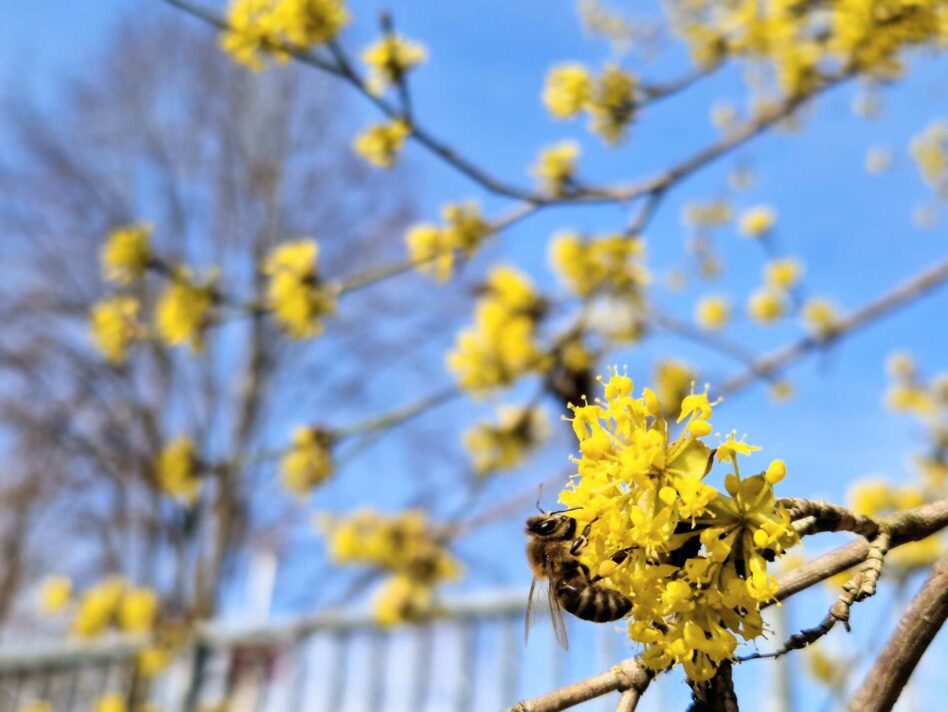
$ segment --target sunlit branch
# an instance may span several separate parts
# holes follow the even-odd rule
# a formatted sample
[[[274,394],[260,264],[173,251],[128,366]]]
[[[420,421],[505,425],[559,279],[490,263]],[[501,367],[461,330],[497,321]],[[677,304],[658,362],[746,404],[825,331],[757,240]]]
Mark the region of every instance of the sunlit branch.
[[[935,564],[929,577],[918,594],[912,601],[903,615],[895,632],[886,644],[849,704],[849,709],[864,712],[879,712],[892,709],[918,663],[937,633],[948,619],[948,551]]]
[[[634,657],[623,661],[606,672],[560,689],[556,691],[529,701],[520,702],[507,710],[507,712],[553,712],[571,707],[615,691],[635,690],[639,697],[645,691],[652,678],[652,674]]]
[[[924,295],[948,281],[948,261],[944,261],[910,279],[840,320],[833,330],[825,336],[807,336],[758,359],[747,371],[725,381],[720,388],[720,393],[729,394],[744,389],[757,377],[780,373],[782,369],[814,350],[827,345],[865,326]]]

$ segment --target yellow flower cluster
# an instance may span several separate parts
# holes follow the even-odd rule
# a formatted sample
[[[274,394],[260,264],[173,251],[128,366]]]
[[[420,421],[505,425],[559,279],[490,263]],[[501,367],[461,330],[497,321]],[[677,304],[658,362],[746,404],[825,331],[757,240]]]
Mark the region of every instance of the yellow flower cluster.
[[[755,321],[763,325],[771,324],[779,320],[786,314],[788,306],[785,293],[771,287],[765,286],[751,294],[747,302],[747,314]]]
[[[765,265],[763,275],[764,284],[774,289],[786,291],[795,288],[803,275],[804,267],[801,261],[793,257],[785,257],[773,260]]]
[[[393,34],[387,34],[365,50],[362,57],[369,70],[367,85],[372,93],[380,96],[389,86],[397,86],[403,79],[406,74],[427,59],[427,50],[422,46]]]
[[[948,414],[948,397],[939,385],[944,376],[935,379],[930,383],[926,383],[922,380],[910,355],[899,353],[889,358],[888,370],[894,382],[886,393],[886,404],[892,411],[900,413],[911,413],[926,422],[930,422],[937,427],[941,410],[943,414]]]
[[[553,67],[548,74],[543,94],[543,101],[552,115],[559,119],[572,118],[585,111],[590,119],[590,129],[599,135],[609,144],[616,144],[624,138],[627,127],[635,115],[637,82],[632,74],[614,65],[607,66],[599,77],[593,77],[582,64],[570,63]]]
[[[914,138],[910,145],[910,152],[923,178],[933,190],[942,191],[948,188],[948,121],[934,121],[919,135]]]
[[[153,226],[148,222],[114,227],[109,233],[101,251],[100,257],[103,279],[123,285],[129,285],[141,279],[147,270],[152,258],[152,251],[150,242]]]
[[[327,431],[316,427],[300,427],[294,433],[291,446],[281,459],[282,485],[290,492],[298,497],[304,497],[333,474],[334,464],[332,453],[333,438]]]
[[[536,165],[532,168],[532,172],[540,181],[544,190],[552,196],[557,197],[562,195],[574,177],[577,159],[580,153],[579,144],[573,141],[564,141],[542,151]]]
[[[97,712],[127,712],[127,708],[124,697],[117,693],[107,693],[97,700],[94,710]]]
[[[682,222],[687,226],[695,228],[709,228],[721,226],[728,223],[732,220],[733,214],[731,203],[726,200],[717,199],[704,202],[695,201],[687,202],[682,211]]]
[[[72,594],[72,582],[67,576],[50,576],[43,581],[40,592],[40,608],[42,612],[49,614],[53,614],[61,612],[67,608],[71,600]]]
[[[175,269],[168,284],[158,299],[155,310],[155,325],[158,336],[169,345],[176,346],[188,343],[194,351],[203,351],[203,335],[211,324],[213,308],[217,302],[216,275],[212,275],[208,280],[200,281],[194,276],[191,270],[185,267],[180,267]]]
[[[485,238],[493,229],[484,219],[476,202],[468,202],[460,204],[448,204],[442,210],[443,226],[428,224],[417,225],[411,228],[406,235],[406,241],[411,261],[416,264],[418,270],[432,276],[439,281],[445,281],[452,275],[458,255],[469,258],[475,253]]]
[[[672,26],[688,43],[695,61],[704,66],[712,66],[727,57],[740,57],[756,64],[768,64],[781,90],[787,95],[805,95],[820,86],[821,75],[843,72],[864,73],[874,77],[891,78],[902,70],[899,54],[906,48],[943,41],[947,33],[944,4],[938,0],[840,0],[827,7],[819,3],[803,3],[792,0],[737,0],[725,3],[697,2],[690,0],[673,0],[669,5]]]
[[[839,325],[839,318],[838,311],[832,302],[824,298],[813,297],[807,300],[804,304],[801,311],[803,319],[808,328],[818,337],[823,338],[831,336]]]
[[[232,0],[228,13],[228,28],[221,36],[221,48],[237,62],[257,71],[264,67],[260,53],[270,54],[282,63],[288,58],[290,50],[304,50],[316,44],[328,42],[336,38],[342,29],[349,23],[350,17],[343,0]]]
[[[577,295],[585,298],[601,292],[626,297],[639,297],[642,288],[650,282],[650,276],[642,263],[644,256],[644,243],[640,238],[616,234],[585,239],[577,232],[570,231],[558,234],[551,243],[550,250],[551,266],[568,288]]]
[[[185,503],[193,503],[199,493],[200,481],[198,474],[198,462],[193,441],[187,436],[180,436],[167,443],[159,454],[155,468],[157,485],[166,494]]]
[[[99,636],[109,628],[114,627],[129,633],[147,633],[153,629],[159,612],[160,602],[154,591],[145,587],[139,588],[131,586],[126,580],[120,577],[109,577],[85,591],[79,600],[72,626],[73,634],[80,638],[89,639]]]
[[[410,128],[404,120],[395,120],[389,123],[379,123],[371,125],[366,131],[356,137],[353,146],[355,152],[373,165],[384,168],[391,168],[396,162],[399,153],[406,139],[410,133]]]
[[[491,271],[483,288],[483,295],[477,304],[474,325],[459,334],[454,347],[447,355],[447,366],[455,373],[462,388],[474,391],[480,391],[510,384],[526,373],[542,366],[535,335],[537,324],[543,313],[543,304],[528,277],[510,266],[498,266]]]
[[[739,231],[742,236],[749,238],[760,238],[772,231],[776,224],[777,217],[775,211],[771,207],[764,205],[760,205],[751,208],[742,213],[739,220]]]
[[[691,391],[692,385],[696,380],[696,374],[688,364],[675,360],[661,360],[656,363],[653,373],[652,379],[654,390],[662,407],[662,416],[669,420],[676,420],[680,412],[680,405],[682,401]]]
[[[615,373],[603,384],[604,398],[573,407],[572,427],[579,441],[578,472],[562,492],[559,500],[573,511],[580,527],[590,524],[590,536],[579,558],[608,585],[627,596],[634,603],[628,628],[631,639],[644,646],[643,662],[656,671],[678,663],[693,682],[711,679],[720,663],[732,658],[740,639],[753,640],[763,633],[760,605],[773,599],[777,589],[776,579],[768,573],[766,564],[798,541],[788,513],[776,502],[772,487],[787,474],[783,461],[772,461],[766,472],[742,479],[736,458],[758,449],[730,436],[714,450],[701,440],[712,432],[712,406],[706,393],[690,393],[680,401],[678,423],[684,423],[673,441],[660,398],[647,387],[640,398],[633,397],[633,383],[627,376]],[[704,482],[716,460],[734,469],[724,479],[724,493]],[[624,550],[628,556],[618,565],[611,557]]]
[[[549,425],[544,413],[540,408],[510,407],[502,407],[499,411],[498,421],[494,423],[483,422],[476,425],[465,434],[464,444],[473,461],[475,472],[478,476],[483,477],[501,470],[511,469],[517,466],[527,457],[528,453],[542,443],[549,431]]]
[[[263,265],[263,271],[269,277],[268,290],[268,304],[280,324],[293,339],[303,339],[313,337],[322,332],[322,317],[334,311],[336,302],[336,289],[320,281],[317,270],[318,246],[314,240],[299,240],[282,244],[273,249]]]
[[[125,296],[111,296],[103,299],[94,304],[90,311],[90,330],[94,343],[108,363],[121,365],[127,360],[129,346],[144,335],[144,328],[138,320],[140,305],[136,298]]]
[[[695,320],[700,327],[707,330],[718,330],[724,328],[730,319],[731,307],[727,298],[719,295],[709,295],[698,301],[695,307]]]
[[[325,521],[330,557],[338,563],[369,565],[389,572],[391,576],[384,584],[375,602],[375,616],[380,623],[388,625],[423,619],[435,613],[434,588],[441,583],[455,579],[460,575],[461,567],[448,550],[442,538],[420,510],[410,510],[395,516],[385,516],[373,510],[363,509],[344,519]]]

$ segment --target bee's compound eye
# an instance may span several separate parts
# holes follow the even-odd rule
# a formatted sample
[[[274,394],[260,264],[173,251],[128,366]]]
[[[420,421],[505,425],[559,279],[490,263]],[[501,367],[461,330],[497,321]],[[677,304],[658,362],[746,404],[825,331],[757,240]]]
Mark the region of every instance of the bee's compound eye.
[[[537,529],[538,533],[543,534],[550,534],[555,530],[556,526],[556,522],[551,519],[547,519],[538,525]]]

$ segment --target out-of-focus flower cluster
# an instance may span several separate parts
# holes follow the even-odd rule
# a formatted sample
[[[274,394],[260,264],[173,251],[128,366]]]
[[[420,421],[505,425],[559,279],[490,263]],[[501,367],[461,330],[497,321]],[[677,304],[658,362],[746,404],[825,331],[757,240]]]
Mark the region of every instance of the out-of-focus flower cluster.
[[[350,21],[350,16],[343,0],[232,0],[228,12],[228,29],[221,35],[221,47],[237,62],[255,70],[263,69],[264,63],[261,55],[269,55],[282,62],[286,61],[289,55],[288,49],[302,50],[333,40]]]
[[[425,619],[436,613],[435,589],[439,584],[459,578],[461,566],[448,550],[444,536],[429,522],[425,513],[419,510],[409,510],[393,516],[387,516],[370,509],[362,509],[345,518],[326,518],[323,524],[327,536],[330,556],[336,563],[372,566],[389,574],[374,600],[374,614],[380,624],[389,625]]]
[[[581,113],[587,113],[591,130],[601,136],[607,144],[614,145],[620,142],[625,136],[628,126],[635,117],[637,81],[633,74],[615,65],[606,66],[600,75],[594,77],[584,65],[576,63],[560,64],[549,71],[543,93],[543,100],[550,113],[557,119],[573,118]]]
[[[764,473],[742,478],[737,459],[757,449],[730,435],[713,450],[702,440],[712,433],[713,405],[705,393],[689,393],[678,404],[679,435],[672,439],[673,424],[663,416],[667,409],[651,388],[635,398],[631,379],[616,372],[603,385],[603,398],[572,407],[572,425],[581,447],[577,473],[560,495],[560,502],[571,508],[581,527],[591,523],[591,533],[580,559],[612,587],[629,597],[634,605],[629,623],[629,637],[645,646],[643,661],[657,671],[679,662],[693,681],[710,680],[720,662],[731,658],[740,640],[751,640],[763,634],[760,605],[773,599],[777,589],[776,579],[768,571],[768,563],[798,541],[787,511],[777,504],[772,487],[787,474],[783,462],[775,459]],[[715,460],[733,470],[725,476],[723,492],[704,482]],[[628,557],[618,565],[610,557],[627,550]]]
[[[482,288],[482,295],[477,304],[474,325],[459,334],[454,347],[447,357],[448,366],[455,374],[461,387],[474,392],[508,385],[525,373],[540,370],[543,365],[542,352],[537,342],[535,333],[537,325],[545,310],[543,303],[527,276],[508,266],[498,266],[492,270]]]
[[[453,273],[458,257],[469,258],[477,251],[483,241],[492,231],[490,224],[486,222],[477,203],[473,202],[446,205],[442,210],[443,225],[421,224],[413,226],[405,235],[410,258],[419,271],[432,276],[439,281],[446,281]]]
[[[781,91],[792,96],[808,94],[820,86],[821,78],[835,73],[852,72],[885,79],[894,78],[903,71],[902,51],[911,47],[942,42],[948,34],[945,21],[948,11],[940,0],[841,0],[828,7],[818,3],[788,2],[784,0],[742,0],[726,3],[676,0],[668,4],[672,25],[688,44],[695,62],[705,66],[713,66],[727,57],[739,57],[767,66]]]
[[[499,409],[497,422],[480,422],[466,432],[464,439],[465,447],[471,456],[476,474],[481,477],[503,470],[508,470],[516,467],[524,461],[531,451],[537,448],[545,439],[549,432],[549,424],[541,408],[536,408],[507,406]]]

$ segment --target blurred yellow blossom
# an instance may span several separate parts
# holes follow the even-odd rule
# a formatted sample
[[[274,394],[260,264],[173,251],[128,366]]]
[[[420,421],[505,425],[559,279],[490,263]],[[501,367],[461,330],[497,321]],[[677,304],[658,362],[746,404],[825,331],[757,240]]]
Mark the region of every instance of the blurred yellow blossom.
[[[765,287],[754,292],[749,298],[747,304],[748,315],[755,321],[761,324],[770,324],[776,322],[785,315],[787,307],[785,298],[781,292]]]
[[[341,30],[349,23],[350,17],[343,0],[232,0],[228,10],[227,21],[228,27],[221,37],[221,48],[237,62],[255,70],[260,70],[264,66],[259,54],[268,53],[280,61],[286,61],[291,50],[304,50],[314,45],[335,39]]]
[[[111,577],[105,579],[83,593],[79,601],[77,610],[72,627],[73,634],[84,639],[93,638],[99,635],[115,622],[126,586],[125,580],[120,577]]]
[[[496,471],[514,468],[522,462],[530,451],[538,446],[545,438],[549,431],[549,424],[542,410],[538,408],[508,407],[499,408],[499,416],[496,423],[482,422],[467,431],[464,437],[464,444],[473,461],[475,473],[479,476],[485,476]]]
[[[377,123],[372,125],[355,139],[353,146],[356,153],[373,165],[384,168],[392,168],[405,141],[411,132],[407,123],[400,119],[387,123]]]
[[[726,200],[719,199],[702,202],[698,201],[691,201],[686,203],[682,211],[682,222],[687,226],[697,228],[708,228],[720,226],[728,223],[732,218],[732,205]]]
[[[403,575],[395,575],[387,578],[373,600],[373,615],[377,623],[385,628],[408,622],[422,621],[431,617],[435,611],[435,600],[432,586]]]
[[[948,121],[941,120],[933,122],[919,135],[914,138],[910,145],[910,154],[915,161],[922,176],[932,189],[941,189],[948,177]]]
[[[731,310],[730,304],[725,297],[718,295],[709,295],[699,300],[695,307],[695,321],[703,328],[707,330],[717,330],[723,328],[729,322]]]
[[[797,286],[804,270],[803,264],[799,259],[792,257],[773,259],[765,265],[763,273],[764,284],[778,290],[790,290]]]
[[[395,34],[387,34],[363,52],[362,58],[369,69],[367,84],[372,93],[381,94],[388,87],[399,84],[407,73],[427,59],[427,50],[419,44],[409,41]]]
[[[123,696],[117,693],[107,693],[98,699],[94,708],[94,712],[127,712],[127,707]]]
[[[315,240],[303,239],[284,243],[272,249],[263,266],[263,271],[269,278],[267,293],[269,305],[278,321],[292,339],[312,338],[322,332],[322,318],[335,310],[336,290],[334,286],[323,283],[319,278],[317,269],[318,245]]]
[[[317,427],[300,427],[295,430],[290,448],[281,458],[281,473],[283,486],[294,495],[302,497],[310,493],[312,489],[330,477],[334,471],[334,463],[331,449],[333,442],[332,435],[325,430]]]
[[[739,231],[742,236],[749,238],[758,238],[763,236],[770,232],[774,227],[776,223],[776,213],[771,207],[764,205],[760,205],[749,209],[742,213],[739,220]]]
[[[136,298],[125,296],[114,296],[105,298],[94,304],[90,311],[90,331],[97,348],[109,363],[117,365],[123,364],[127,360],[129,346],[143,336],[144,328],[138,321],[140,305]]]
[[[644,243],[640,238],[616,234],[584,239],[578,232],[566,231],[555,236],[550,246],[550,261],[554,270],[565,284],[580,297],[586,297],[602,292],[638,297],[642,287],[650,283],[650,275],[643,265]]]
[[[153,226],[148,222],[115,227],[109,232],[101,253],[102,278],[123,285],[127,285],[137,281],[145,274],[152,258],[150,239],[153,231]]]
[[[192,503],[197,497],[200,485],[200,480],[198,476],[198,463],[194,444],[189,436],[180,436],[167,443],[159,454],[156,465],[156,478],[159,488],[165,493],[174,498],[186,503]]]
[[[212,309],[216,301],[216,275],[203,282],[197,280],[188,268],[176,268],[169,282],[159,298],[155,310],[156,329],[158,336],[168,344],[174,346],[189,343],[192,349],[200,352],[203,348],[203,336],[206,329],[210,326]]]
[[[544,103],[553,116],[560,119],[574,117],[582,111],[589,99],[592,91],[592,81],[588,70],[580,64],[573,63],[560,65],[551,69],[547,76],[543,97]]]
[[[883,147],[875,146],[869,148],[866,154],[864,163],[865,169],[869,174],[876,175],[888,171],[892,164],[893,158],[891,151]]]
[[[44,613],[53,614],[61,612],[68,606],[71,601],[73,587],[71,579],[65,576],[49,576],[42,583],[40,593],[40,608]]]
[[[574,176],[577,159],[580,153],[579,144],[574,141],[564,141],[545,149],[541,152],[536,165],[532,168],[532,172],[541,182],[545,191],[554,196],[561,196]]]
[[[829,299],[815,297],[806,300],[801,311],[803,319],[812,332],[821,337],[825,337],[831,335],[839,324],[839,316],[836,308]]]
[[[160,602],[156,593],[152,589],[145,587],[127,589],[122,597],[118,615],[118,624],[124,631],[132,633],[144,633],[152,630],[157,616]]]
[[[410,257],[419,271],[429,274],[439,281],[444,281],[452,275],[457,257],[461,256],[467,258],[472,257],[492,228],[484,219],[477,203],[471,201],[466,203],[446,205],[441,211],[445,226],[423,224],[414,226],[406,233],[406,241]]]

